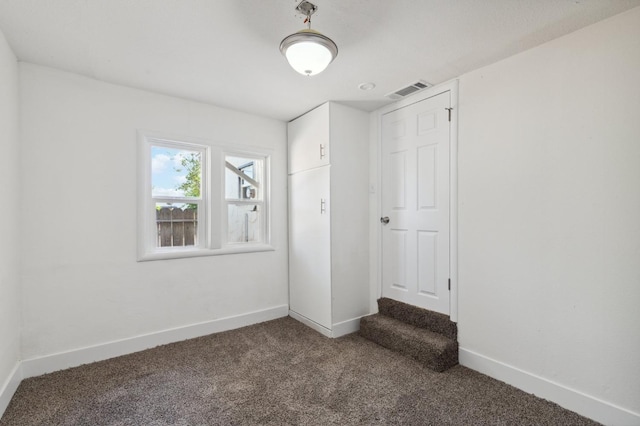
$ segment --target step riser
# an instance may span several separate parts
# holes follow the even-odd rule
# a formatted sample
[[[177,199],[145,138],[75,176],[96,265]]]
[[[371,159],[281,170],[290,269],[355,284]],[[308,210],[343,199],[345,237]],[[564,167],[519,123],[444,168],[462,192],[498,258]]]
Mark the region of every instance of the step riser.
[[[385,324],[381,324],[375,314],[361,319],[359,335],[391,350],[398,352],[419,362],[428,368],[438,372],[441,372],[458,364],[458,346],[457,342],[449,339],[445,345],[442,344],[442,336],[439,344],[431,344],[426,337],[423,339],[411,338],[396,329]],[[399,324],[398,326],[406,327],[408,326]]]
[[[378,302],[379,313],[417,327],[426,329],[443,335],[453,340],[457,340],[457,325],[449,319],[446,315],[430,311],[394,300],[386,298],[380,298]]]

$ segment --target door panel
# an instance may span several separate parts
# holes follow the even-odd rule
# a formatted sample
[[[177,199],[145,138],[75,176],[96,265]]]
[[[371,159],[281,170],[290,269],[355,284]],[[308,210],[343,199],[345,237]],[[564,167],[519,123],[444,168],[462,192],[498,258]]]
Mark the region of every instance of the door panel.
[[[391,284],[395,289],[407,290],[406,279],[406,267],[405,262],[407,257],[406,242],[406,231],[397,229],[394,229],[391,234],[391,251],[393,256],[392,267],[392,280]]]
[[[445,314],[449,314],[449,293],[448,289],[450,230],[449,208],[450,130],[447,110],[450,106],[450,93],[446,92],[383,115],[382,121],[382,215],[390,218],[389,224],[382,225],[382,295],[388,297]]]
[[[427,209],[436,207],[437,184],[437,146],[432,145],[424,146],[418,148],[418,183],[418,203],[419,209]]]
[[[438,232],[422,231],[418,231],[418,292],[422,294],[433,295],[437,295],[437,271],[438,267],[437,262],[438,236]]]
[[[330,179],[330,167],[326,166],[298,173],[289,177],[290,199],[290,242],[289,246],[290,258],[290,309],[303,316],[327,328],[331,329],[331,275],[330,252],[330,207],[329,203]]]

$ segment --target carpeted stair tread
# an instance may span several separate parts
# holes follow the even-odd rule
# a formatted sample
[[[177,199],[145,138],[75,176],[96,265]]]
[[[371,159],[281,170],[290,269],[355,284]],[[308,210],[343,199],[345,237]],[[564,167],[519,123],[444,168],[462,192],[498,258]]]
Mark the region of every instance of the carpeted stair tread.
[[[409,324],[388,316],[379,314],[375,314],[361,318],[360,327],[360,335],[382,346],[410,357],[416,360],[432,370],[440,372],[458,364],[458,345],[456,341],[435,332]]]
[[[386,316],[391,317],[402,322],[421,328],[427,329],[445,336],[453,340],[457,340],[457,324],[449,320],[449,316],[439,313],[430,311],[398,301],[387,298],[379,298],[378,303],[379,313]]]

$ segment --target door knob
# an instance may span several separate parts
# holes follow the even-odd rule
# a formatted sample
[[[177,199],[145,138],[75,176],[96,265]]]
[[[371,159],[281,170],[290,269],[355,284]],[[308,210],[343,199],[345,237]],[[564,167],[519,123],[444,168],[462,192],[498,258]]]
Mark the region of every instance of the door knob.
[[[382,217],[380,218],[380,222],[385,225],[389,223],[390,220],[388,216],[386,217]]]

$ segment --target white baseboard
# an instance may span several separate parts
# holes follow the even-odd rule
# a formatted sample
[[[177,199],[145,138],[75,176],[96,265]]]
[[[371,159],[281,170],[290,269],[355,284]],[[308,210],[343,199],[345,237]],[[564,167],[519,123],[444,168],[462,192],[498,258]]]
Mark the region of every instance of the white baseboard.
[[[23,378],[22,366],[20,362],[17,362],[16,365],[7,379],[0,389],[0,418],[1,418],[9,404],[19,385]]]
[[[538,376],[464,348],[459,348],[459,360],[460,364],[471,369],[475,370],[542,398],[552,401],[565,408],[606,425],[625,426],[640,426],[640,414],[628,410]]]
[[[358,331],[360,322],[360,317],[355,318],[334,324],[333,325],[331,330],[317,323],[294,311],[289,310],[289,316],[327,337],[332,338],[336,338]]]
[[[302,323],[309,327],[325,336],[330,338],[332,337],[331,330],[330,330],[307,318],[301,315],[294,311],[289,310],[289,316]]]
[[[336,338],[359,331],[360,325],[360,317],[350,319],[339,323],[333,324],[332,333],[332,337]]]
[[[282,305],[276,307],[234,316],[172,329],[121,340],[30,359],[22,361],[22,378],[28,378],[93,362],[100,361],[132,353],[162,345],[238,328],[288,316],[288,305]]]

